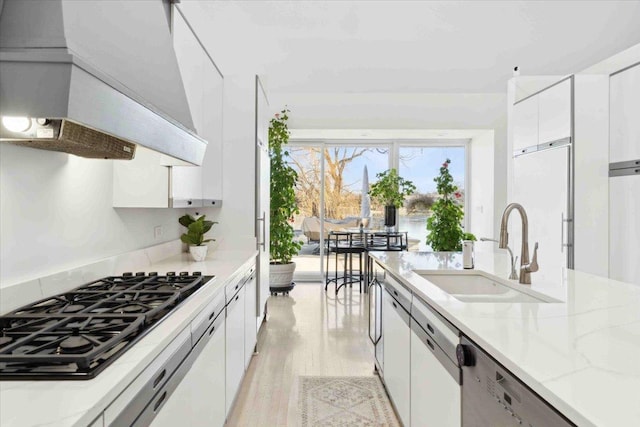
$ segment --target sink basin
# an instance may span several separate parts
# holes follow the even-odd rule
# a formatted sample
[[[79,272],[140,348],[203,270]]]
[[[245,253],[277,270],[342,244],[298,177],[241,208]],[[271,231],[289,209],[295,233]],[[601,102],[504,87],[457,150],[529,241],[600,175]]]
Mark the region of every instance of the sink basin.
[[[460,273],[422,272],[416,271],[416,273],[455,298],[464,302],[484,302],[525,303],[542,303],[551,302],[551,299],[518,290],[515,286],[522,286],[515,283],[512,285],[503,283],[499,280],[476,273]]]

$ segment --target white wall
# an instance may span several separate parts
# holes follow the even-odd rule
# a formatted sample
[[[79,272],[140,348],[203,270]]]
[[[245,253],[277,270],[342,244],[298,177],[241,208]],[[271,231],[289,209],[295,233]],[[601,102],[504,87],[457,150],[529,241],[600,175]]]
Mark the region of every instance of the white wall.
[[[494,216],[499,215],[506,205],[507,196],[507,95],[502,93],[454,94],[420,93],[409,94],[405,93],[345,93],[328,94],[324,93],[270,93],[270,105],[274,113],[286,105],[291,109],[290,122],[290,129],[477,129],[493,131],[493,161],[486,163],[486,167],[494,169],[482,176],[486,180],[492,172],[494,178],[492,187],[487,193],[493,193],[493,206],[489,210],[494,213],[493,223],[495,228],[500,220]],[[489,134],[481,133],[479,141],[483,147],[479,150],[485,158],[489,155],[487,149]],[[475,173],[480,174],[484,166],[476,163]],[[486,213],[479,221],[485,225],[487,221]],[[483,225],[483,230],[487,232],[492,231],[488,226]]]
[[[470,222],[469,231],[475,235],[478,239],[481,237],[487,237],[491,238],[495,237],[494,230],[494,171],[494,131],[486,131],[471,140],[469,145],[470,163],[470,173],[469,180],[471,187],[468,212],[470,213]],[[492,248],[490,244],[480,244],[478,246],[478,250],[488,249]]]
[[[80,266],[103,258],[146,247],[179,238],[182,230],[176,219],[186,211],[170,209],[112,209],[113,161],[86,159],[67,154],[15,146],[1,142],[0,147],[0,287]],[[154,227],[161,225],[164,233],[157,240],[154,236]]]

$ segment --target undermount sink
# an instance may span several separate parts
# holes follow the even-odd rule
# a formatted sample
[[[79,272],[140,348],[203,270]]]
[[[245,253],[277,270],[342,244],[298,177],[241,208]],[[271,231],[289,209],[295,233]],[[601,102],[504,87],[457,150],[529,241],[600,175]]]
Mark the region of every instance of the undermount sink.
[[[457,299],[464,302],[489,302],[520,303],[544,303],[553,302],[554,300],[548,297],[537,295],[532,295],[531,291],[525,292],[514,288],[517,286],[522,286],[515,283],[512,285],[503,283],[499,280],[481,274],[475,273],[458,272],[454,273],[430,272],[414,271],[431,283]]]

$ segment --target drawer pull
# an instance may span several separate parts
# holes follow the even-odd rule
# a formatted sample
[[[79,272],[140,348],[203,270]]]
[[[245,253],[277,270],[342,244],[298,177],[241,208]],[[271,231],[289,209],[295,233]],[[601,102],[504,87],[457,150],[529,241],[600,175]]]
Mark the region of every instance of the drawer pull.
[[[215,310],[210,314],[209,319],[210,320],[214,317],[215,313]]]
[[[434,329],[430,324],[427,324],[427,329],[433,334],[435,334],[435,330]]]
[[[156,413],[158,410],[165,400],[167,396],[167,391],[164,391],[160,397],[156,402],[153,409]]]
[[[209,335],[213,334],[213,333],[215,329],[215,325],[210,329],[209,334]]]
[[[153,386],[154,389],[158,386],[162,379],[165,377],[166,373],[166,369],[163,369],[163,370],[154,381]]]
[[[239,296],[240,295],[236,296],[235,301],[238,301],[239,300]]]
[[[397,306],[395,302],[392,302],[393,307],[397,309]]]
[[[426,339],[426,340],[427,345],[432,349],[430,350],[435,350],[434,344],[428,339]]]

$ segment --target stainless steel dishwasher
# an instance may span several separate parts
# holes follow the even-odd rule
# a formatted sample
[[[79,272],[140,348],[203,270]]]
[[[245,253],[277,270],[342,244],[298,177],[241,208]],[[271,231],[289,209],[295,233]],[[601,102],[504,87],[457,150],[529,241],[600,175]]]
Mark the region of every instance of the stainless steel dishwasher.
[[[477,346],[465,337],[462,337],[461,342],[457,349],[457,356],[463,371],[462,404],[462,427],[494,427],[517,426],[521,425],[529,427],[558,427],[575,426],[508,371]]]

